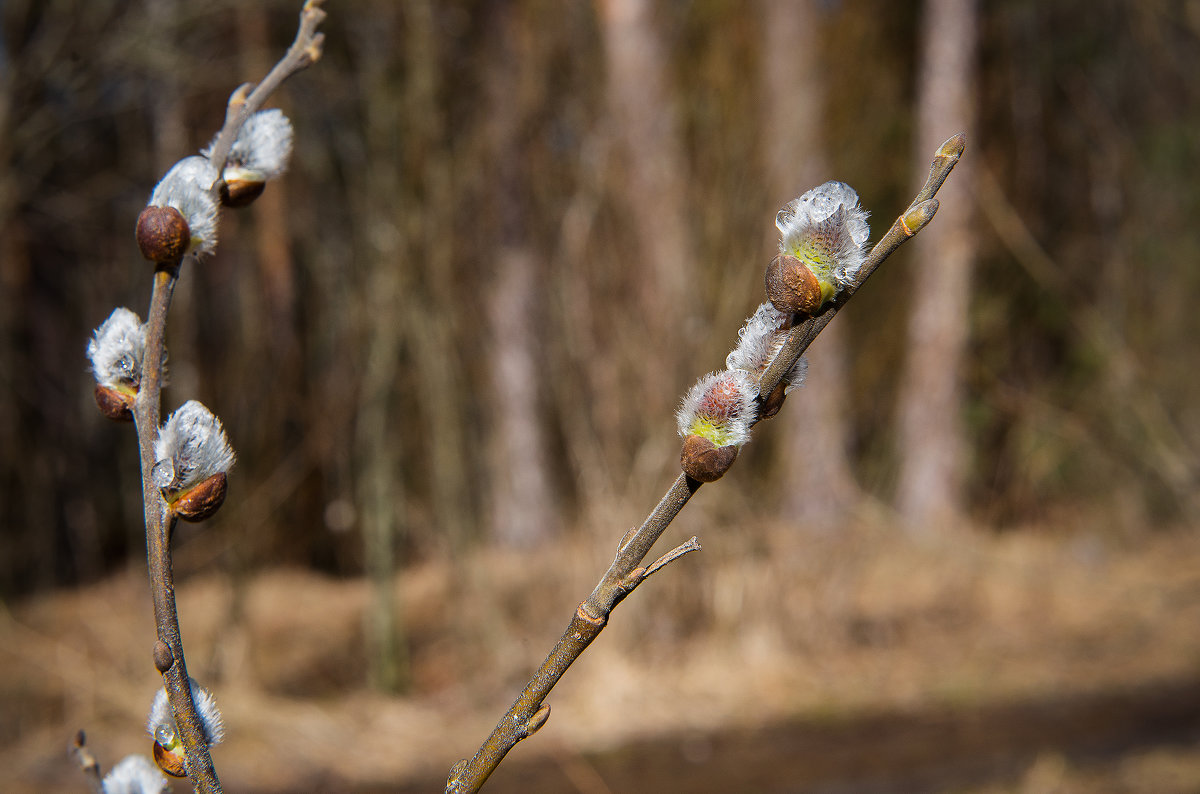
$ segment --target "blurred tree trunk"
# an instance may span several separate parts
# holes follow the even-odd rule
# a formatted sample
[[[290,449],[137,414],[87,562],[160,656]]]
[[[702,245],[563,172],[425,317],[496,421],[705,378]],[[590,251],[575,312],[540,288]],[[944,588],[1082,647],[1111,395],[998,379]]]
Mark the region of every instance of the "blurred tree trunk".
[[[766,165],[769,187],[778,207],[831,177],[823,137],[826,74],[821,71],[819,27],[822,21],[814,0],[786,2],[763,1],[765,33],[762,79]],[[783,511],[791,520],[818,528],[832,527],[845,517],[859,491],[849,464],[847,418],[842,410],[846,404],[846,346],[842,320],[828,327],[809,350],[810,375],[803,388],[792,394],[788,410],[777,420],[786,423],[781,470],[785,481]]]
[[[428,435],[430,499],[437,535],[453,550],[460,550],[470,538],[474,504],[465,495],[471,494],[463,430],[469,409],[465,404],[464,363],[457,347],[462,324],[472,327],[463,313],[445,310],[456,304],[454,228],[456,224],[454,159],[442,94],[447,89],[442,62],[443,39],[436,20],[438,3],[422,0],[404,4],[406,28],[403,50],[405,54],[405,159],[402,167],[409,174],[410,190],[402,211],[412,239],[413,265],[421,270],[423,298],[413,301],[406,316],[418,382],[427,385],[414,394]]]
[[[294,383],[296,332],[294,325],[295,282],[294,265],[287,225],[287,192],[285,186],[277,185],[266,191],[254,202],[252,213],[255,235],[254,251],[262,294],[267,303],[269,328],[264,336],[270,340],[274,379],[285,378],[287,383]],[[240,53],[239,61],[243,75],[251,76],[265,75],[273,64],[267,9],[261,6],[239,6],[237,17]],[[277,370],[284,361],[287,365],[286,375]],[[277,104],[287,96],[282,93],[273,104]]]
[[[154,101],[151,105],[154,153],[154,166],[156,175],[162,175],[191,150],[184,118],[178,74],[173,68],[167,68],[157,71],[154,89]],[[145,10],[151,27],[167,38],[178,28],[179,0],[147,0]],[[162,46],[169,48],[173,43],[169,38]]]
[[[963,516],[965,471],[968,461],[963,420],[962,365],[969,332],[969,289],[974,250],[970,226],[970,157],[964,159],[939,195],[940,209],[936,220],[913,242],[914,290],[908,333],[907,356],[899,393],[899,455],[901,466],[896,503],[903,521],[913,532],[935,532],[948,527]],[[977,25],[975,0],[928,0],[924,2],[915,161],[925,163],[941,142],[954,133],[965,130],[970,136],[974,115],[974,84]]]
[[[371,601],[364,616],[370,684],[384,691],[398,691],[406,683],[408,654],[394,590],[397,567],[397,536],[406,522],[407,494],[404,479],[404,433],[410,426],[401,423],[403,395],[399,383],[404,324],[400,321],[407,309],[411,268],[406,259],[405,238],[396,216],[404,210],[395,204],[401,193],[400,153],[396,145],[396,132],[403,119],[402,93],[388,66],[398,26],[397,11],[377,14],[358,25],[363,72],[360,84],[365,94],[364,145],[370,168],[365,172],[353,215],[363,225],[357,234],[364,242],[366,267],[361,276],[363,293],[354,308],[366,336],[366,354],[363,362],[355,431],[356,499],[361,515],[364,565],[371,584]]]
[[[684,366],[692,359],[685,329],[695,318],[697,294],[690,269],[686,209],[686,163],[674,110],[669,55],[653,24],[651,4],[645,0],[597,0],[606,66],[609,110],[623,163],[620,199],[627,205],[642,266],[634,269],[635,286],[646,342],[638,352],[640,388],[649,400],[634,400],[648,410],[655,410],[674,401]]]
[[[397,375],[400,346],[400,325],[392,318],[380,324],[371,338],[362,382],[361,403],[358,413],[356,439],[360,462],[357,499],[362,518],[364,563],[371,583],[371,601],[364,616],[370,683],[382,691],[397,692],[405,683],[407,654],[400,625],[394,587],[397,568],[396,536],[403,518],[405,500],[399,451],[391,440],[394,432],[391,421],[395,399],[393,388]],[[370,296],[364,303],[365,310],[375,317],[388,318],[400,293],[400,281],[393,263],[380,261],[369,276]]]
[[[364,309],[373,317],[386,318],[372,334],[362,380],[361,404],[358,411],[356,441],[360,461],[357,500],[362,516],[363,550],[364,562],[371,584],[371,601],[364,616],[370,683],[381,691],[398,691],[404,683],[406,656],[394,591],[397,566],[396,535],[403,519],[404,493],[399,452],[392,441],[395,433],[391,421],[395,399],[393,385],[396,381],[401,340],[399,323],[389,316],[400,293],[400,281],[395,265],[380,260],[369,277],[370,296],[364,303]]]
[[[20,57],[19,46],[11,59],[8,47],[0,47],[0,372],[15,373],[29,369],[31,364],[19,334],[29,321],[26,311],[32,270],[28,242],[16,208],[20,200],[21,162],[15,143],[15,127],[27,119],[17,120],[13,111],[18,80],[16,58]],[[0,503],[10,508],[1,515],[14,530],[0,535],[0,593],[16,592],[18,583],[28,587],[28,582],[20,582],[19,572],[30,568],[31,551],[44,542],[37,536],[50,534],[16,531],[16,527],[35,527],[33,503],[19,498],[22,493],[38,493],[26,473],[27,443],[21,428],[33,424],[23,420],[24,389],[11,384],[20,380],[15,378],[0,388],[0,448],[7,452],[0,457]],[[9,32],[4,19],[0,16],[0,33],[7,43]]]
[[[490,71],[489,100],[491,110],[487,139],[496,173],[489,199],[497,218],[499,246],[478,248],[480,254],[489,258],[479,264],[493,266],[491,288],[485,291],[486,318],[490,328],[491,422],[492,446],[489,471],[491,492],[490,533],[493,541],[503,546],[527,547],[551,534],[553,516],[552,499],[539,398],[544,391],[538,328],[539,301],[544,300],[544,279],[539,278],[539,260],[529,227],[530,195],[529,114],[539,103],[541,77],[533,50],[533,30],[518,1],[497,6],[495,67]]]
[[[162,410],[164,417],[177,405],[200,393],[198,350],[203,349],[204,341],[200,337],[200,317],[204,315],[203,298],[198,289],[196,268],[184,266],[180,269],[176,297],[173,301],[166,336],[169,355],[168,366],[169,377],[164,386]],[[188,128],[182,83],[187,80],[182,65],[169,62],[155,70],[147,88],[147,101],[150,107],[154,165],[153,179],[160,179],[175,163],[195,151]],[[160,31],[158,45],[168,52],[179,43],[181,0],[146,0],[144,5],[146,16],[152,29]],[[140,537],[145,533],[140,523],[130,529]],[[227,410],[222,416],[227,423],[232,419]],[[140,314],[146,310],[140,307],[136,310]],[[189,395],[177,399],[176,395]]]

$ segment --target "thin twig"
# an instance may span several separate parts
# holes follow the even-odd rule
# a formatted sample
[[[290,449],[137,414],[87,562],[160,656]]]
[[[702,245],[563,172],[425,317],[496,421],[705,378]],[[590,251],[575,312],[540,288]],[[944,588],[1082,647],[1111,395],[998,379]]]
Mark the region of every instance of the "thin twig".
[[[614,607],[652,573],[686,553],[699,548],[695,538],[663,556],[646,570],[638,566],[701,484],[682,473],[640,527],[623,538],[613,562],[589,597],[581,603],[557,644],[472,759],[459,761],[451,770],[444,790],[449,794],[464,794],[478,791],[507,754],[517,743],[544,725],[550,710],[543,702],[564,673],[604,628]],[[959,134],[944,142],[934,157],[929,177],[909,207],[871,251],[856,280],[826,310],[792,328],[784,345],[760,381],[760,395],[769,395],[806,348],[877,267],[905,241],[920,231],[932,218],[938,206],[934,196],[961,155],[965,145],[965,135]]]
[[[321,57],[324,34],[315,31],[326,17],[326,12],[320,8],[325,0],[307,0],[300,15],[300,23],[295,40],[285,55],[257,85],[247,83],[241,86],[232,94],[227,107],[225,122],[209,152],[210,161],[221,171],[230,151],[245,120],[262,106],[270,95],[289,77],[316,62]]]
[[[84,730],[79,730],[73,738],[69,751],[88,780],[90,789],[97,794],[103,794],[103,786],[100,766],[98,762],[86,746],[86,736]]]
[[[148,563],[158,639],[153,650],[154,663],[162,676],[195,792],[218,794],[222,790],[210,755],[201,722],[193,702],[179,626],[171,559],[170,539],[176,519],[151,475],[156,463],[155,444],[159,435],[165,327],[181,263],[158,264],[146,324],[146,342],[141,379],[134,415],[140,453]],[[252,92],[244,86],[231,98],[224,125],[208,155],[220,172],[243,123],[285,79],[319,59],[323,35],[314,31],[326,15],[319,7],[324,0],[307,0],[301,13],[298,34],[286,54]]]
[[[648,567],[645,570],[641,577],[644,580],[660,570],[668,564],[678,559],[688,553],[703,550],[699,542],[697,537],[693,536],[692,538],[663,555]]]

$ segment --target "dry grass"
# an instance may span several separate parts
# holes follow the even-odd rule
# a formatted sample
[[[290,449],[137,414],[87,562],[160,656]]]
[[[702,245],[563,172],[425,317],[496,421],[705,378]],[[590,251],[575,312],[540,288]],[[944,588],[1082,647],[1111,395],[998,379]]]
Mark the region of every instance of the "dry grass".
[[[701,529],[706,548],[651,580],[615,612],[613,623],[555,691],[548,728],[513,754],[528,759],[544,753],[563,760],[659,734],[753,726],[798,715],[837,717],[882,710],[960,707],[1076,692],[1093,692],[1200,674],[1200,534],[1160,533],[1133,540],[1027,530],[999,535],[975,533],[937,544],[912,544],[883,527],[863,525],[834,536],[804,537],[779,526],[758,531]],[[456,565],[430,564],[406,571],[396,589],[411,647],[412,692],[404,697],[382,697],[366,691],[362,616],[369,594],[362,581],[334,581],[295,571],[265,571],[242,583],[218,574],[193,577],[179,588],[180,612],[192,673],[215,688],[229,727],[229,739],[213,755],[228,790],[339,790],[441,774],[459,757],[473,752],[600,574],[612,544],[580,537],[528,557],[482,553]],[[0,620],[0,759],[8,791],[83,790],[63,751],[74,730],[84,728],[103,765],[149,747],[141,725],[157,679],[150,661],[152,621],[144,573],[137,570],[79,591],[55,593],[13,606]],[[1013,786],[983,791],[1179,791],[1200,789],[1200,750],[1153,750],[1085,768],[1046,754]]]

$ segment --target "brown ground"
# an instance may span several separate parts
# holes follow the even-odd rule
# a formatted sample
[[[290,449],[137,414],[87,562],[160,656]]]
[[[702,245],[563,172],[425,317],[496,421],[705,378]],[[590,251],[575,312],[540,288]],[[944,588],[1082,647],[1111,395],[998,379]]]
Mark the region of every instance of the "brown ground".
[[[969,534],[950,542],[914,544],[875,524],[798,542],[795,531],[699,529],[705,551],[685,557],[649,581],[618,609],[609,628],[555,690],[547,728],[514,751],[488,788],[500,791],[764,791],[1159,792],[1200,792],[1200,532],[1161,532],[1132,539],[1036,530]],[[432,791],[455,760],[472,753],[557,636],[610,557],[612,543],[579,538],[533,555],[477,555],[457,566],[431,564],[406,571],[396,589],[412,649],[411,696],[383,697],[366,690],[362,615],[370,595],[362,581],[335,581],[285,569],[264,572],[240,583],[223,574],[194,575],[178,587],[184,637],[192,674],[215,690],[228,726],[228,739],[213,754],[227,791]],[[153,636],[147,584],[140,569],[81,590],[38,597],[0,612],[0,763],[7,791],[87,790],[64,753],[71,734],[82,727],[104,767],[150,745],[141,727],[157,680],[149,657]]]

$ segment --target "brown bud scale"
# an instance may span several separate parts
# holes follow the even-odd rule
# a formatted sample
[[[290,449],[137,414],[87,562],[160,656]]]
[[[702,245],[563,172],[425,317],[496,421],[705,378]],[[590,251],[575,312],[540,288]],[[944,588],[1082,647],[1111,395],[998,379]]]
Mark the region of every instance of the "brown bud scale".
[[[774,416],[781,408],[786,398],[785,392],[787,384],[781,381],[770,394],[763,400],[763,404],[760,413],[760,418],[765,420]]]
[[[171,263],[178,262],[186,251],[191,239],[191,233],[188,223],[179,211],[172,207],[161,207],[151,206],[145,208],[138,217],[136,232],[138,246],[145,258],[156,263]]]
[[[186,764],[184,754],[178,750],[167,750],[156,740],[153,745],[153,756],[156,763],[163,772],[174,777],[182,778],[187,777]]]
[[[94,397],[98,407],[103,415],[110,419],[118,421],[133,421],[133,409],[136,399],[136,395],[127,393],[114,388],[96,385],[94,389]]]
[[[685,438],[681,452],[681,466],[685,474],[693,479],[704,483],[713,482],[721,478],[737,457],[738,447],[732,445],[719,447],[707,438],[693,434]]]
[[[222,182],[219,192],[220,201],[224,206],[232,208],[241,208],[249,205],[264,192],[266,183],[262,181],[241,180],[236,179]]]
[[[223,472],[217,472],[177,498],[171,505],[176,515],[189,522],[199,522],[212,516],[224,502],[227,488],[227,475]]]
[[[765,278],[767,297],[780,312],[813,314],[822,304],[821,286],[817,278],[807,266],[797,257],[781,253],[774,257],[767,268]]]

